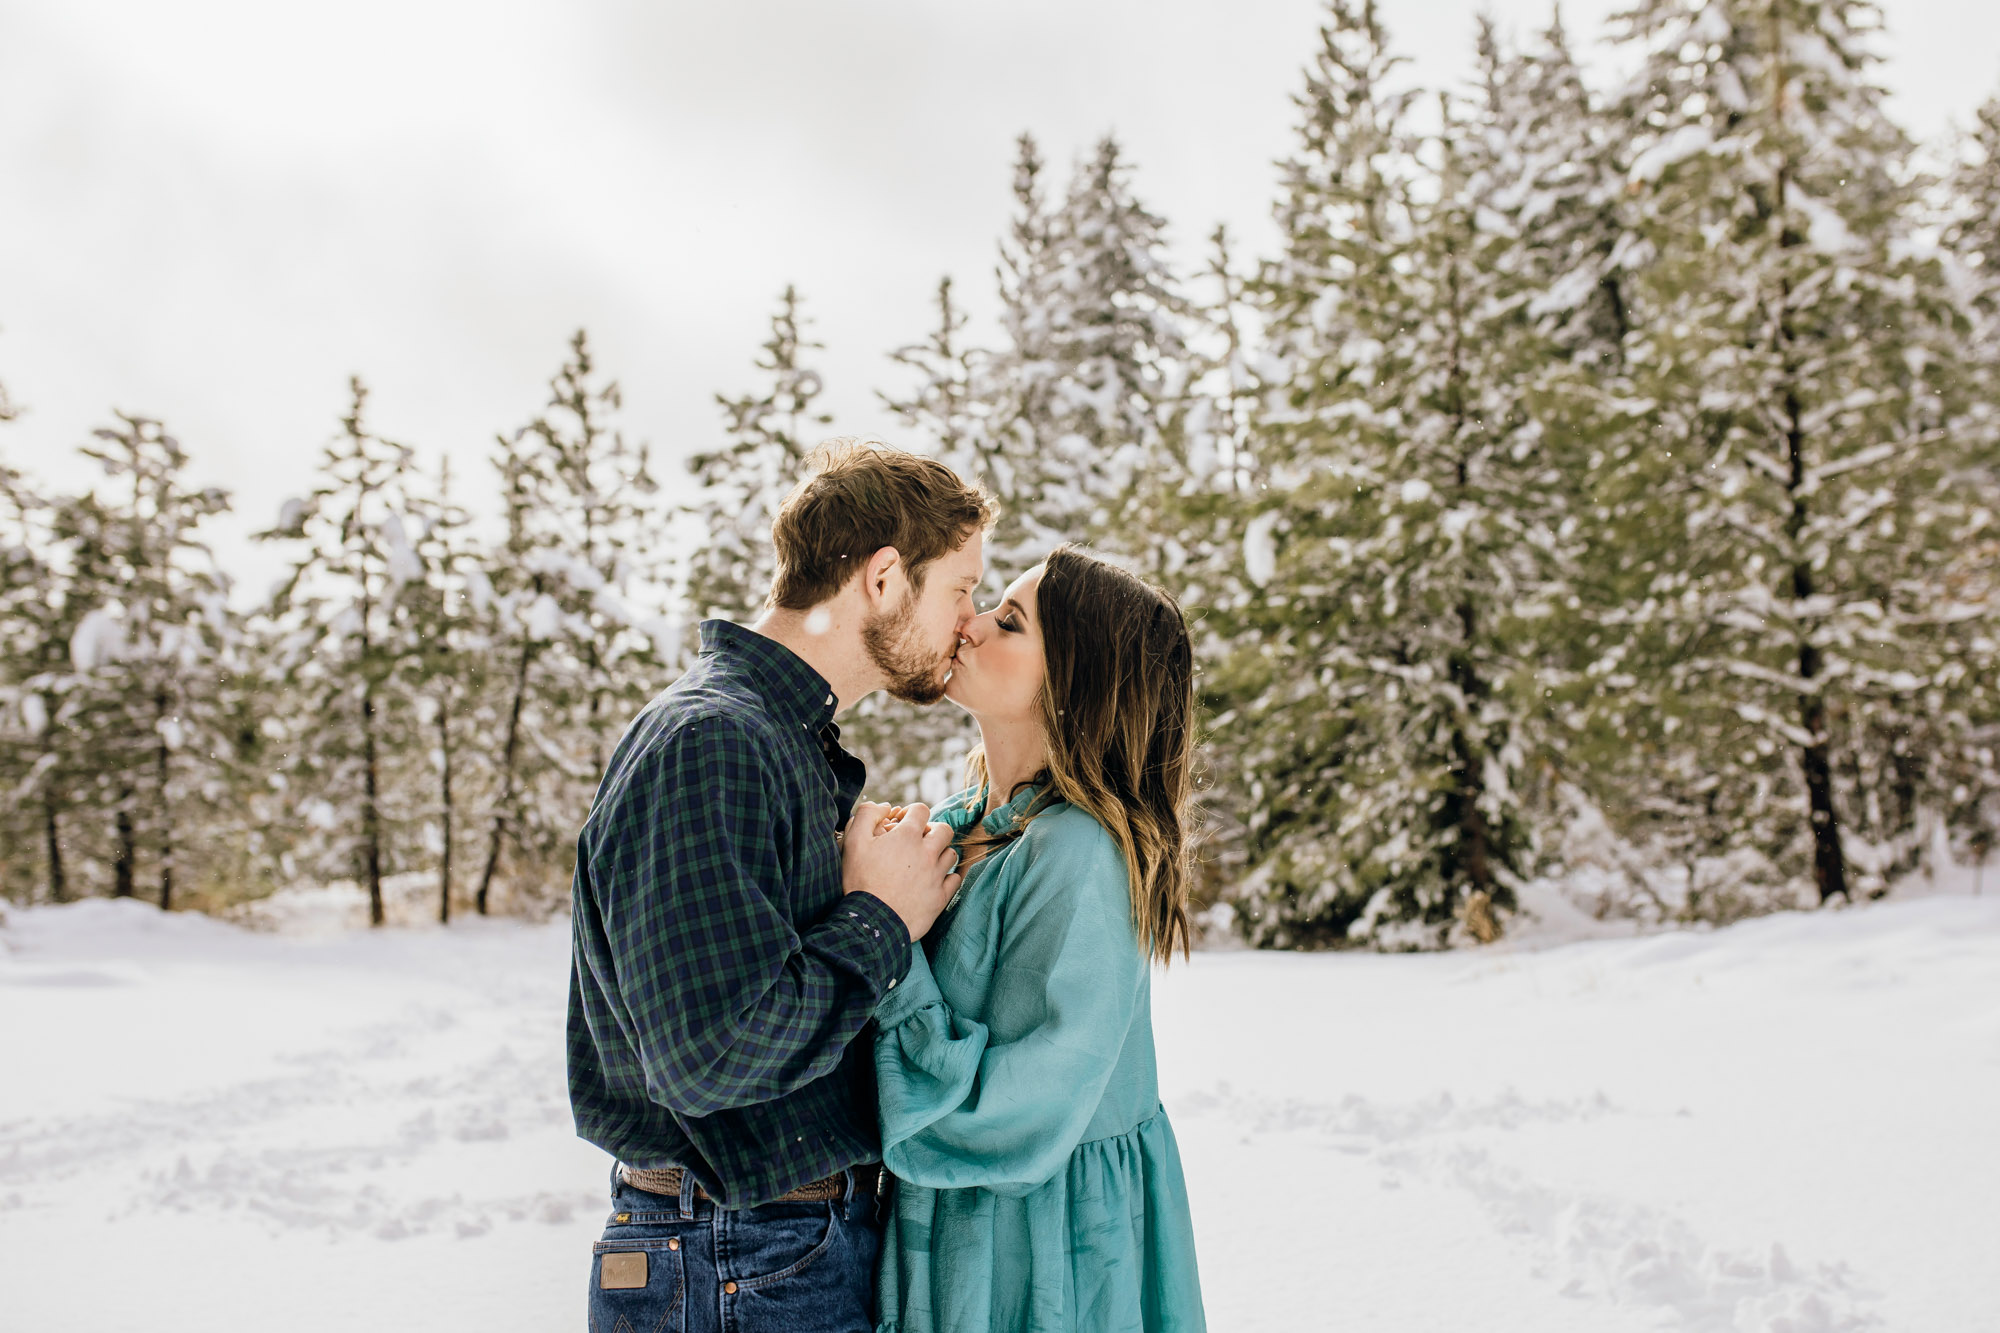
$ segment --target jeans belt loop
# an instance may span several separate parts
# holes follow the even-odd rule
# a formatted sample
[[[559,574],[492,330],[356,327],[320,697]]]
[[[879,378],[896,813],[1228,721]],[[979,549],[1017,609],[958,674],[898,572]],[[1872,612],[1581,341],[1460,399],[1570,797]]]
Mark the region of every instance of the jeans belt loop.
[[[679,1197],[679,1207],[682,1220],[691,1220],[695,1214],[695,1196],[697,1185],[694,1173],[683,1167],[681,1171],[681,1187]]]

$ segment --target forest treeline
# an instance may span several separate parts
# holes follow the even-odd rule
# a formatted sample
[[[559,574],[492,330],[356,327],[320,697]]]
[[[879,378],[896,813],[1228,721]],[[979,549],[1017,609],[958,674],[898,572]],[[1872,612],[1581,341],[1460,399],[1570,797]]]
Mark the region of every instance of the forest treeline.
[[[1201,661],[1206,920],[1266,947],[1431,945],[1492,935],[1535,876],[1558,876],[1597,911],[1703,921],[1875,892],[1916,866],[1985,858],[2000,826],[2000,100],[1945,152],[1923,150],[1889,118],[1875,71],[1880,11],[1856,0],[1639,0],[1614,23],[1616,82],[1583,68],[1559,23],[1518,42],[1481,23],[1473,81],[1446,93],[1413,89],[1369,0],[1331,0],[1295,93],[1297,136],[1277,175],[1278,253],[1245,257],[1218,228],[1199,267],[1177,272],[1118,141],[1107,137],[1058,182],[1023,135],[998,271],[999,336],[974,340],[950,280],[937,285],[934,328],[895,354],[897,443],[935,453],[993,492],[1003,512],[988,549],[995,588],[1059,541],[1084,539],[1176,592],[1194,620]],[[620,426],[619,392],[578,333],[536,418],[495,438],[498,528],[468,521],[491,503],[372,430],[360,381],[306,494],[259,534],[282,577],[254,606],[232,596],[201,535],[229,497],[191,482],[183,449],[158,421],[120,415],[87,446],[104,475],[86,494],[56,495],[0,470],[0,883],[17,902],[129,893],[170,905],[220,906],[294,881],[356,880],[380,910],[384,877],[426,875],[440,911],[541,910],[565,900],[572,843],[607,751],[632,713],[681,669],[698,618],[750,618],[769,579],[768,521],[810,447],[833,430],[801,297],[785,290],[745,394],[719,397],[727,433],[672,483]],[[876,795],[935,799],[955,787],[969,735],[962,715],[872,700],[847,723]]]

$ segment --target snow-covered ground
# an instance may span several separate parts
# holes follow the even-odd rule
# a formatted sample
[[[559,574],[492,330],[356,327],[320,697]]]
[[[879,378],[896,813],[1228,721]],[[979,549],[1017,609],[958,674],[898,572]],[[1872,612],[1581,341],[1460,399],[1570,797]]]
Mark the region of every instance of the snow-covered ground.
[[[1439,1330],[1975,1333],[2000,1323],[2000,892],[1761,919],[1727,929],[1427,956],[1204,954],[1157,977],[1154,1003],[1164,1089],[1187,1158],[1212,1328],[1231,1330]],[[15,912],[0,930],[0,1330],[578,1329],[590,1244],[601,1222],[605,1157],[571,1137],[562,1071],[566,927],[476,921],[440,928],[272,935],[125,902]]]

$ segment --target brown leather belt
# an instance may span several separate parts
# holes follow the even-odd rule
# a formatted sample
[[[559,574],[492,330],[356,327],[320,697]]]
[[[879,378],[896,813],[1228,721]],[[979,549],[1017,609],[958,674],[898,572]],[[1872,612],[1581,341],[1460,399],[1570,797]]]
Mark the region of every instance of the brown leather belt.
[[[653,1169],[636,1168],[620,1163],[618,1169],[619,1178],[626,1185],[651,1193],[677,1198],[682,1191],[684,1167]],[[841,1171],[800,1186],[770,1202],[814,1202],[844,1198],[847,1192],[849,1171]],[[851,1168],[857,1192],[879,1190],[882,1172],[881,1163],[870,1163]],[[711,1197],[696,1183],[694,1192],[696,1200],[707,1200]]]

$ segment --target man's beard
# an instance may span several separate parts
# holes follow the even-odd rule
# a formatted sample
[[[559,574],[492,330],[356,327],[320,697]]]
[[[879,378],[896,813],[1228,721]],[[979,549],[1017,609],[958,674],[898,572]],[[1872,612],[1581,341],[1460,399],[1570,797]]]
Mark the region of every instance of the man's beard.
[[[885,690],[897,699],[919,705],[932,705],[943,697],[945,688],[945,662],[926,648],[920,637],[915,615],[916,593],[912,588],[899,610],[866,620],[861,629],[863,643],[872,664],[886,676]]]

